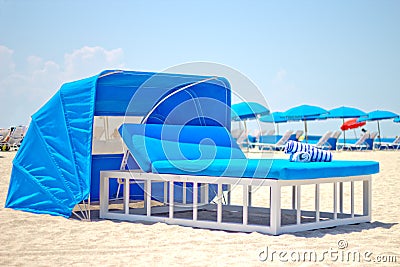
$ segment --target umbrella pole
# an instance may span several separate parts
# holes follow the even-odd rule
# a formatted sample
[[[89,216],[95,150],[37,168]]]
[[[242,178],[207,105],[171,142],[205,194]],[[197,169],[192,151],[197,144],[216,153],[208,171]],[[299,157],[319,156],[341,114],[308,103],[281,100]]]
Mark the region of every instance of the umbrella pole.
[[[277,129],[277,135],[279,135],[279,125],[280,124],[276,123]]]
[[[378,128],[379,140],[379,144],[381,147],[381,138],[380,127],[379,120],[377,120]]]
[[[307,122],[308,121],[304,120],[305,130],[305,135],[306,143],[308,143],[308,139],[307,128]]]
[[[344,146],[346,143],[346,136],[345,132],[347,131],[343,131],[344,137],[343,135],[344,139]],[[344,118],[342,118],[343,122],[342,126],[344,123]]]

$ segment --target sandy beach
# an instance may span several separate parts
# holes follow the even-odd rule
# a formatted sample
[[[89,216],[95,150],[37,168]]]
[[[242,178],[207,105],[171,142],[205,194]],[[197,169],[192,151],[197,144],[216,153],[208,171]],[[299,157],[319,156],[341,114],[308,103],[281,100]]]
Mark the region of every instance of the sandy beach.
[[[399,194],[400,152],[386,151],[373,152],[334,152],[334,159],[345,159],[374,160],[380,162],[380,174],[373,175],[372,198],[372,222],[297,233],[274,236],[257,233],[245,233],[200,229],[158,223],[152,224],[107,221],[96,218],[91,222],[87,222],[46,215],[39,215],[4,208],[12,164],[16,152],[0,152],[0,266],[85,266],[90,265],[119,266],[259,266],[281,265],[285,259],[290,263],[297,263],[295,253],[303,251],[314,251],[321,255],[325,252],[333,253],[332,257],[325,256],[320,265],[341,265],[346,263],[361,265],[380,263],[383,267],[396,264],[382,261],[392,261],[397,256],[397,265],[400,261],[400,215],[399,211],[400,201]],[[338,242],[347,244],[346,251],[356,252],[365,256],[362,262],[342,260],[339,253],[337,260],[334,252],[342,252],[338,247]],[[269,253],[276,252],[275,258],[265,258],[266,247]],[[313,266],[317,263],[305,261],[300,264],[307,266]],[[287,256],[280,258],[276,256],[280,252],[285,252]]]

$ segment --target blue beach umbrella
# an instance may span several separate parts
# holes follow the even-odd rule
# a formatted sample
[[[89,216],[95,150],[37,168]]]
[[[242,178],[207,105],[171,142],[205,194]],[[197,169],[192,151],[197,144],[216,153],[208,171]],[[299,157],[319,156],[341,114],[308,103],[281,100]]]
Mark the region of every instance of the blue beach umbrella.
[[[377,121],[378,129],[379,137],[378,135],[379,141],[380,144],[381,142],[381,137],[379,121],[382,120],[388,119],[392,119],[398,117],[399,115],[390,111],[380,110],[376,110],[371,112],[370,112],[364,117],[360,117],[357,121],[357,122],[368,121]]]
[[[322,115],[328,113],[328,111],[322,108],[317,106],[307,105],[302,105],[291,108],[284,113],[284,117],[289,121],[297,121],[299,120],[304,121],[305,137],[306,142],[308,142],[307,129],[307,121],[310,120],[324,119],[324,117],[320,115]]]
[[[342,107],[335,108],[328,111],[328,113],[323,115],[324,116],[326,116],[328,118],[342,118],[343,122],[342,122],[344,125],[344,119],[347,118],[358,118],[362,116],[367,116],[367,113],[359,109],[351,107],[344,106],[340,106]],[[346,143],[346,138],[345,131],[343,131],[344,139],[344,143]]]
[[[268,115],[270,113],[269,109],[258,103],[254,102],[240,102],[242,103],[233,104],[231,107],[231,120],[235,121],[239,121],[243,120],[244,124],[245,135],[246,133],[247,135],[247,128],[246,121],[252,119],[256,119],[264,115]],[[249,141],[247,137],[247,139],[247,144]]]
[[[287,120],[284,114],[284,112],[273,112],[272,114],[261,116],[259,120],[262,122],[271,123],[275,123],[277,127],[277,133],[279,136],[279,123],[283,123],[288,121]]]
[[[367,113],[359,109],[351,107],[342,106],[340,107],[329,110],[327,114],[326,115],[327,118],[355,118],[363,116],[367,116]]]
[[[264,115],[268,115],[270,112],[267,108],[260,104],[255,102],[242,102],[237,104],[233,104],[231,107],[231,119],[237,121],[241,120],[254,119]]]

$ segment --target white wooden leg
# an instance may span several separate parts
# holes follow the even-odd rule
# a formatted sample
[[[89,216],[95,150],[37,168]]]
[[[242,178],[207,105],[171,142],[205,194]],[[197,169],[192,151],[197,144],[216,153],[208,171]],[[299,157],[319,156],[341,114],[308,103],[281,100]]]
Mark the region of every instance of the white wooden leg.
[[[366,216],[370,216],[371,206],[371,179],[368,180],[364,181],[363,182],[363,215]]]
[[[301,185],[297,185],[296,188],[296,222],[298,225],[301,224]]]
[[[204,184],[204,191],[205,189],[204,194],[205,202],[203,203],[209,203],[209,184]]]
[[[186,182],[183,182],[182,191],[182,203],[185,204],[187,203],[186,194],[187,194],[186,190],[187,192],[186,188],[187,190]]]
[[[197,221],[198,215],[198,184],[199,183],[195,182],[193,184],[193,221]]]
[[[356,217],[354,215],[354,204],[355,206],[354,199],[354,181],[351,181],[351,195],[350,193],[351,201],[351,216],[352,218]]]
[[[124,180],[124,193],[123,197],[124,201],[124,210],[125,214],[129,214],[129,210],[130,192],[130,185],[129,180],[130,179],[126,178]]]
[[[320,220],[320,184],[316,184],[315,187],[315,202],[316,218],[316,222],[319,222]]]
[[[333,212],[334,210],[333,219],[336,220],[337,218],[337,182],[334,182],[333,185]]]
[[[218,183],[217,188],[217,222],[220,223],[222,222],[222,184]]]
[[[296,186],[292,186],[292,209],[295,210],[296,208]]]
[[[281,186],[278,184],[276,184],[271,186],[272,196],[271,202],[270,217],[270,224],[271,232],[275,235],[279,233],[281,225]]]
[[[152,191],[151,184],[151,180],[147,180],[145,183],[147,184],[146,197],[146,204],[147,202],[146,209],[146,214],[147,216],[151,216],[151,199]]]
[[[169,187],[169,195],[170,193],[169,200],[169,218],[171,219],[173,218],[174,208],[174,183],[175,182],[171,181]]]
[[[248,214],[249,196],[248,192],[249,187],[247,185],[243,185],[243,219],[243,225],[247,225],[248,223]]]
[[[343,213],[343,182],[339,182],[339,212],[342,213]]]
[[[198,183],[198,185],[200,188],[200,203],[205,203],[205,188],[204,184],[200,183]]]
[[[252,204],[252,187],[250,184],[248,187],[248,204],[251,208]]]
[[[163,191],[164,197],[163,195],[164,199],[164,204],[167,204],[168,200],[168,182],[164,182],[163,185],[164,183],[163,189],[164,193]]]
[[[109,177],[102,173],[100,173],[100,212],[99,217],[103,219],[103,215],[107,213],[109,210]]]

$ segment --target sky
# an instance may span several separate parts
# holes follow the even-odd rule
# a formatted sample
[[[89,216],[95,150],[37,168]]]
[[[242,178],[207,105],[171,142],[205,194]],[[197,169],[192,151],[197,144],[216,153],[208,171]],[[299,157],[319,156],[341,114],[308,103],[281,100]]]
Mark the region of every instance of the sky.
[[[191,62],[212,62],[225,65],[240,72],[253,82],[263,94],[271,111],[283,111],[301,104],[317,105],[326,109],[331,109],[342,105],[356,107],[366,112],[378,109],[388,110],[400,114],[399,96],[400,82],[400,1],[316,1],[157,1],[26,1],[0,1],[0,128],[29,123],[30,116],[48,100],[64,83],[97,74],[106,69],[121,69],[143,71],[162,71],[176,65]],[[317,135],[327,130],[336,130],[341,121],[330,120],[323,122],[311,122],[308,129]],[[400,135],[400,125],[384,120],[381,125],[384,136]],[[290,128],[303,128],[301,123],[280,124],[281,131]],[[376,130],[376,123],[368,122],[367,129]]]

